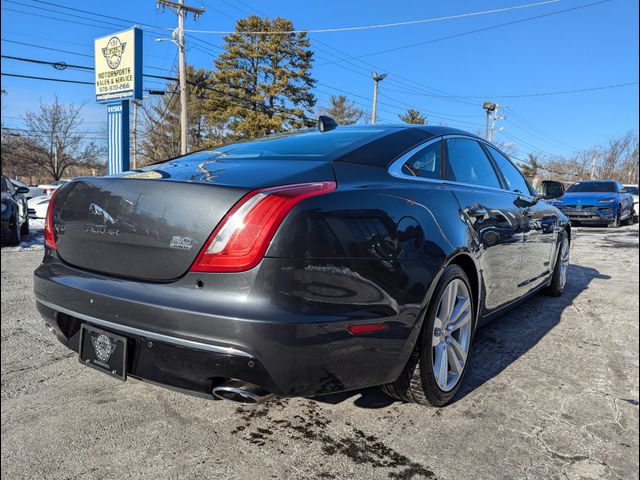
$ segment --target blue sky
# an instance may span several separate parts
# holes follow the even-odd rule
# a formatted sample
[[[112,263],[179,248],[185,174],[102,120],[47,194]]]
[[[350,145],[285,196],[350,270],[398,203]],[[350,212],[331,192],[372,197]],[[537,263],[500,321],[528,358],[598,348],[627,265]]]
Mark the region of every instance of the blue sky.
[[[313,74],[318,81],[316,92],[320,106],[332,95],[345,93],[362,108],[370,110],[373,85],[369,71],[389,74],[380,86],[378,122],[398,122],[397,114],[411,107],[427,114],[432,125],[442,123],[475,132],[484,130],[483,100],[493,100],[505,106],[506,118],[497,124],[504,129],[495,136],[497,141],[511,143],[519,156],[532,152],[563,155],[607,140],[611,136],[638,129],[638,85],[556,95],[520,96],[534,94],[594,88],[638,81],[638,2],[626,0],[610,0],[579,9],[598,0],[562,0],[544,5],[504,12],[415,25],[357,31],[311,34],[311,44],[316,53]],[[177,22],[171,10],[158,10],[154,0],[104,1],[54,0],[2,0],[2,54],[92,66],[92,39],[133,25],[129,22],[102,17],[63,7],[69,7],[157,27],[145,27],[145,73],[168,75],[175,66],[176,48],[171,42],[157,43],[154,38],[168,35]],[[187,29],[232,30],[236,19],[255,13],[290,18],[296,28],[321,29],[419,20],[538,3],[534,0],[433,2],[429,1],[395,2],[371,0],[306,2],[277,0],[187,0],[191,5],[204,6],[206,13],[197,21],[187,20]],[[23,112],[36,109],[40,100],[48,102],[56,95],[65,103],[86,102],[83,111],[87,131],[99,141],[103,136],[107,108],[95,103],[92,86],[64,84],[7,77],[3,76],[2,125],[21,129]],[[188,41],[187,61],[195,66],[213,68],[212,58],[219,53],[223,35],[193,33]],[[2,72],[91,81],[92,73],[2,59]],[[145,88],[163,88],[160,82],[145,79]],[[526,19],[569,9],[575,10],[536,19]],[[69,52],[60,52],[29,46],[24,43]],[[512,22],[516,23],[489,29],[485,28]]]

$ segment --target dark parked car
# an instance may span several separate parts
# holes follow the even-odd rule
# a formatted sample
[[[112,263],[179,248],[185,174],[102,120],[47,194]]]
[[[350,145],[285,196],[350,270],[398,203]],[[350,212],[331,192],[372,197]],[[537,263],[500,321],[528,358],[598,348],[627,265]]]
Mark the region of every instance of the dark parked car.
[[[593,181],[584,181],[576,182],[567,189],[565,195],[550,202],[564,212],[573,224],[599,224],[609,225],[616,228],[623,224],[631,224],[634,219],[634,200],[632,195],[626,191],[621,183],[611,180],[597,180]]]
[[[122,379],[128,376],[206,396],[254,404],[272,396],[308,396],[380,385],[395,399],[442,406],[453,398],[469,365],[470,347],[477,327],[540,290],[560,296],[566,284],[571,232],[566,216],[540,199],[511,161],[492,145],[475,136],[451,128],[406,126],[358,126],[334,128],[325,120],[320,130],[305,130],[195,153],[136,171],[100,178],[78,178],[57,190],[46,218],[44,260],[34,273],[37,308],[60,341],[79,354],[80,362]]]
[[[3,245],[16,245],[20,243],[22,235],[27,235],[29,232],[29,222],[27,204],[24,194],[29,192],[29,189],[21,186],[17,187],[6,177],[2,175],[1,180],[1,236]]]

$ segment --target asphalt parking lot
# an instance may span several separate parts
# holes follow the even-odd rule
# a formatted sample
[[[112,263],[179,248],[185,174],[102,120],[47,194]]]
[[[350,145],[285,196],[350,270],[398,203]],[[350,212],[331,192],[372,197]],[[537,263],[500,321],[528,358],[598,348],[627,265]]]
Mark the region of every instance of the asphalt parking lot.
[[[483,328],[476,337],[471,368],[456,402],[441,410],[393,402],[376,389],[318,398],[278,399],[260,406],[242,408],[231,403],[194,398],[132,380],[124,383],[82,366],[45,328],[34,307],[31,273],[42,257],[41,247],[28,239],[23,249],[2,249],[1,366],[2,478],[150,478],[266,478],[461,479],[515,479],[536,478],[597,479],[638,478],[638,368],[639,231],[637,225],[617,229],[580,228],[575,231],[567,292],[560,298],[535,297],[515,311]]]

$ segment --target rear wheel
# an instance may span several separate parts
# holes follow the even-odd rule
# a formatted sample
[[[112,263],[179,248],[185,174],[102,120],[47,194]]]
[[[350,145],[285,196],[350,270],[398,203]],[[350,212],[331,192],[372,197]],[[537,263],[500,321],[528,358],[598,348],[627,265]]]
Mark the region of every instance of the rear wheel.
[[[565,289],[567,281],[568,271],[570,260],[570,243],[566,232],[563,232],[561,241],[553,274],[551,283],[547,288],[542,291],[545,295],[558,297],[562,295]]]
[[[20,229],[20,232],[21,236],[24,236],[29,234],[29,220],[30,219],[26,218]]]
[[[383,390],[392,397],[404,401],[433,406],[443,406],[450,402],[459,389],[470,359],[470,350],[475,322],[474,305],[469,282],[462,268],[456,265],[450,265],[445,270],[428,309],[420,337],[409,361],[398,379],[391,384],[383,386]]]

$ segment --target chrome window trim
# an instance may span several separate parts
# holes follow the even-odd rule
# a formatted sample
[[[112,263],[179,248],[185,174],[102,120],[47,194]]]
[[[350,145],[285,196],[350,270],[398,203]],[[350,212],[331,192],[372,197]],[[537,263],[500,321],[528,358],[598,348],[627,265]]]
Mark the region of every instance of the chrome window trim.
[[[111,322],[73,311],[38,298],[37,301],[49,308],[80,319],[93,324],[107,328],[116,332],[124,332],[184,347],[211,352],[244,357],[249,358],[253,358],[252,354],[230,347],[225,347],[181,338],[158,333]]]
[[[523,196],[533,198],[532,194],[527,194],[513,191],[501,188],[497,188],[442,179],[433,179],[409,175],[402,173],[402,165],[414,155],[426,147],[433,143],[451,138],[460,138],[477,141],[498,149],[488,141],[477,137],[459,134],[446,134],[425,141],[399,157],[388,167],[388,173],[392,176],[400,179],[431,183],[443,185],[448,185],[478,188],[485,190],[509,193],[517,197]],[[506,158],[513,164],[509,158],[505,155]],[[500,177],[496,174],[499,181]],[[492,161],[492,159],[487,160]]]
[[[420,177],[404,174],[402,171],[402,166],[413,156],[428,146],[444,139],[444,136],[441,136],[433,138],[421,143],[407,152],[403,154],[394,161],[388,169],[389,174],[397,178],[402,178],[423,181],[441,182],[444,180],[438,179],[432,179],[424,177]]]

